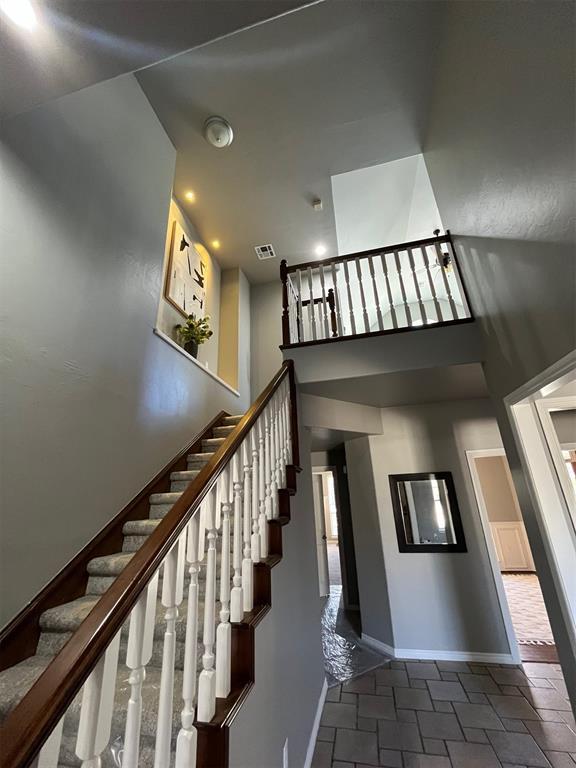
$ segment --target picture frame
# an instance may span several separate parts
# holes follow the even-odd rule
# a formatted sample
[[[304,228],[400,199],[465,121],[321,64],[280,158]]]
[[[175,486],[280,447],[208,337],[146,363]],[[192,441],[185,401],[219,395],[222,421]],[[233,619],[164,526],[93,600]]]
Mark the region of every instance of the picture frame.
[[[166,275],[164,295],[165,299],[186,319],[191,313],[197,317],[204,317],[206,313],[206,288],[207,262],[198,245],[180,223],[175,218],[172,223],[172,230],[170,242],[168,267]]]

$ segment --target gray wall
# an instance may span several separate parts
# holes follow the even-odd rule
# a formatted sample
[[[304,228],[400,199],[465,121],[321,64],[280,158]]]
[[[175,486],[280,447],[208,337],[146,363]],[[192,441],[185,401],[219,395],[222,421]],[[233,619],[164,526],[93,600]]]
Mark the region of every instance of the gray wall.
[[[561,446],[568,445],[573,446],[576,442],[576,409],[568,409],[560,411],[552,411],[550,414],[558,440]]]
[[[282,309],[281,283],[279,279],[269,283],[252,285],[251,292],[251,310],[252,314],[251,329],[251,373],[252,393],[253,399],[262,391],[268,382],[281,365],[283,358],[279,347],[282,343],[281,313]]]
[[[237,413],[249,404],[246,376],[241,380],[242,396],[237,398],[153,333],[161,288],[164,245],[176,153],[135,79],[129,75],[70,95],[5,123],[1,143],[0,230],[3,370],[1,389],[1,580],[4,585],[0,625],[16,613],[221,407]]]
[[[456,248],[484,341],[486,378],[495,409],[565,675],[576,697],[576,660],[571,648],[570,631],[554,586],[554,565],[545,550],[502,398],[568,353],[575,346],[574,257],[574,210],[572,185],[574,162],[574,85],[573,9],[570,3],[552,2],[516,3],[452,2],[444,35],[440,42],[440,60],[425,151],[426,162],[443,222],[456,234]]]
[[[466,450],[502,447],[491,403],[485,399],[447,403],[382,409],[383,434],[347,443],[347,460],[356,546],[363,632],[398,649],[509,654],[509,648],[466,459]],[[453,477],[467,545],[467,553],[399,553],[390,494],[389,474],[450,471]],[[388,588],[389,614],[382,593]]]
[[[284,742],[288,737],[289,765],[302,768],[324,679],[322,648],[320,638],[320,618],[323,602],[319,596],[311,471],[308,430],[301,429],[301,463],[304,469],[298,476],[298,493],[291,501],[291,523],[283,528],[283,560],[272,571],[272,609],[256,629],[256,684],[234,721],[230,735],[230,768],[282,768],[282,753]]]

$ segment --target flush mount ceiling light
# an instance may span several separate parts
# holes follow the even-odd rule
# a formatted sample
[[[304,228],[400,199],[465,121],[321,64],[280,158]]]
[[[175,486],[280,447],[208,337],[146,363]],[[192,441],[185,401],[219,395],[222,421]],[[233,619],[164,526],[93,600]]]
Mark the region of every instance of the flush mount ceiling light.
[[[205,138],[213,147],[222,148],[229,146],[233,140],[233,131],[229,122],[225,119],[219,116],[211,116],[204,122],[203,133]]]
[[[320,257],[326,254],[327,249],[325,245],[321,243],[318,243],[314,249],[315,255]]]
[[[190,202],[195,202],[196,198],[196,196],[193,190],[187,190],[185,194],[185,198]]]
[[[31,30],[36,26],[37,21],[35,12],[30,0],[0,0],[0,10],[16,24],[24,29]]]

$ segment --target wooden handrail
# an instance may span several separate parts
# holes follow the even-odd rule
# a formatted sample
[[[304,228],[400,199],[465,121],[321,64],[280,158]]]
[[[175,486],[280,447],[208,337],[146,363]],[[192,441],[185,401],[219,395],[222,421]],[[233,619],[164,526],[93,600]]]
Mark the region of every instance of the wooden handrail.
[[[451,238],[449,234],[441,236],[380,247],[359,252],[318,260],[291,265],[285,265],[285,271],[286,275],[308,267],[317,268],[323,265],[329,265],[357,259],[377,254],[399,251],[441,243],[451,242]]]
[[[212,486],[248,434],[286,376],[290,386],[293,464],[299,466],[299,460],[296,403],[296,384],[292,360],[287,360],[243,417],[235,429],[186,489],[176,503],[94,607],[80,626],[4,722],[0,730],[3,768],[24,768],[31,763],[81,687],[126,620],[141,593],[155,573]]]

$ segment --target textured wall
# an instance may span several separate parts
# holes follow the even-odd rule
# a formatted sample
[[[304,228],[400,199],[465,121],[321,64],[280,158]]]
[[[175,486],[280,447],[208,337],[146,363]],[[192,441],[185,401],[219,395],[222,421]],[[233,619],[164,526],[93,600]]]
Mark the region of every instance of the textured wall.
[[[382,409],[383,433],[347,443],[347,460],[357,558],[363,631],[370,636],[370,628],[382,633],[372,636],[399,649],[509,654],[509,649],[484,537],[468,470],[465,451],[501,447],[501,441],[491,405],[486,399]],[[389,474],[450,471],[453,477],[467,545],[467,553],[399,553],[389,485]]]
[[[1,441],[1,582],[11,587],[3,592],[0,624],[21,608],[221,407],[236,413],[250,402],[247,385],[238,399],[153,333],[161,288],[163,255],[175,157],[175,151],[135,79],[131,75],[75,93],[5,123],[0,150],[3,171],[0,180],[0,229],[2,330]]]
[[[570,352],[576,345],[573,172],[575,155],[574,130],[574,5],[566,2],[514,2],[452,2],[440,46],[440,59],[425,150],[426,162],[443,223],[455,233],[455,246],[484,342],[486,375],[563,668],[576,697],[576,661],[574,653],[574,627],[556,588],[555,559],[542,539],[542,527],[532,503],[502,398]]]

